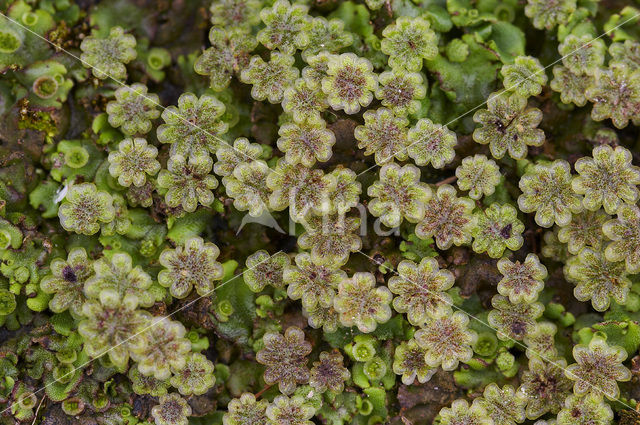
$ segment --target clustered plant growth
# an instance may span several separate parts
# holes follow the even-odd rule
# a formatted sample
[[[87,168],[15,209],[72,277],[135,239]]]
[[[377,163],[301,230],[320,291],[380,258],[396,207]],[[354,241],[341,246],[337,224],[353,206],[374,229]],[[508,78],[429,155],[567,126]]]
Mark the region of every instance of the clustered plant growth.
[[[36,0],[0,0],[0,424],[253,425],[517,425],[637,425],[640,421],[640,157],[640,9],[633,1],[549,0],[203,0],[175,2]]]

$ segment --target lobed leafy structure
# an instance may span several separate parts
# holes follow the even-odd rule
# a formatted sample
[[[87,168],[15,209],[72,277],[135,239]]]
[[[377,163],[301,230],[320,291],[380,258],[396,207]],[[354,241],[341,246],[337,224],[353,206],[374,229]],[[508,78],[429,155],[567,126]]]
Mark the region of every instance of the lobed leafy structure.
[[[637,423],[638,349],[640,345],[640,171],[637,152],[640,117],[640,11],[636,3],[563,0],[392,0],[198,0],[186,2],[3,0],[0,10],[0,424],[254,425],[373,424],[496,425],[628,425]]]

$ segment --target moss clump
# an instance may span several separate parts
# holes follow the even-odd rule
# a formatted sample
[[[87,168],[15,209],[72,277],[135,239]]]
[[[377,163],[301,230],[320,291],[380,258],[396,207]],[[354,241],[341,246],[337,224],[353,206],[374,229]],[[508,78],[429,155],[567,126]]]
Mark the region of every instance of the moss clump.
[[[573,0],[191,0],[182,2],[122,0],[3,0],[0,28],[0,425],[26,424],[223,425],[596,425],[631,424],[637,416],[637,379],[640,338],[640,155],[640,35],[638,2]]]

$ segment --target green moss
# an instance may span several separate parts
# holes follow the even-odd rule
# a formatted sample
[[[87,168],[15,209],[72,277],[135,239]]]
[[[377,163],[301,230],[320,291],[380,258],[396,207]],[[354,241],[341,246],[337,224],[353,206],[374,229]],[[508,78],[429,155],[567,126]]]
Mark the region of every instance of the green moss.
[[[0,31],[0,53],[12,53],[19,49],[22,45],[22,41],[17,33],[8,28]]]
[[[384,1],[234,0],[163,2],[44,0],[0,0],[6,17],[0,17],[0,336],[0,401],[7,423],[90,421],[133,425],[284,424],[370,425],[397,422],[443,425],[627,423],[635,404],[632,377],[640,343],[640,315],[637,127],[640,108],[640,34],[631,2],[512,0]]]

